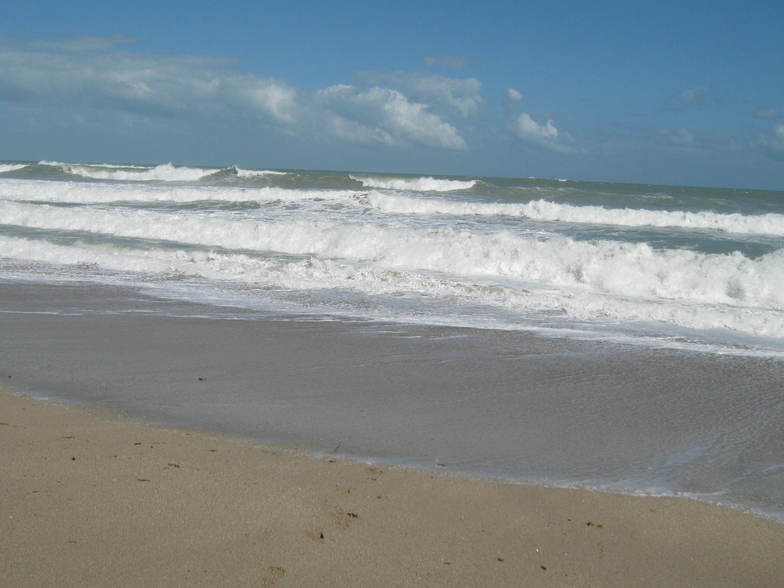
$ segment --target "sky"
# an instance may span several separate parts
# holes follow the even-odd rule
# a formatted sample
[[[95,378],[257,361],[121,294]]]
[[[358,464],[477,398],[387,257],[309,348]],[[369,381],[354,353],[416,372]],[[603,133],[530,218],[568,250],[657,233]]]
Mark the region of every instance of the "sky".
[[[784,3],[777,1],[584,2],[342,1],[257,2],[221,1],[55,2],[32,0],[5,5],[0,23],[0,160],[164,163],[265,168],[319,169],[575,179],[599,181],[784,189]]]

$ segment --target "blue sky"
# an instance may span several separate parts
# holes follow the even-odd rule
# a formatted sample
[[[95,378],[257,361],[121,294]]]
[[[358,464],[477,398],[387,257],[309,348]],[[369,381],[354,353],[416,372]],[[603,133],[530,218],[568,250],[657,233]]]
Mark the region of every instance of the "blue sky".
[[[784,188],[784,4],[780,2],[406,2],[128,2],[32,2],[5,7],[0,29],[0,159],[28,159],[199,164],[465,174],[770,188]]]

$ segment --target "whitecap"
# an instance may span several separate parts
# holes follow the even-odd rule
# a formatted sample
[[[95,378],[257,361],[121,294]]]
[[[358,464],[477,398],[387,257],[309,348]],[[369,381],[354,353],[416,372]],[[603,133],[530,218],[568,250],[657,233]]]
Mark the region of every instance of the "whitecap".
[[[434,192],[451,191],[469,189],[476,185],[477,180],[453,180],[430,177],[403,178],[393,177],[365,177],[350,175],[351,179],[361,183],[364,187],[399,190],[427,191]]]

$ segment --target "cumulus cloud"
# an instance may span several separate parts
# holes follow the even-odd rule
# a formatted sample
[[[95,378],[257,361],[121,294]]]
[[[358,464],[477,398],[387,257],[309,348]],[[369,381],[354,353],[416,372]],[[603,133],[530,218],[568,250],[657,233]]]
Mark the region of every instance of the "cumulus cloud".
[[[456,127],[444,117],[450,113],[466,116],[475,111],[481,102],[481,83],[474,78],[456,79],[433,74],[416,74],[404,72],[378,72],[361,74],[368,86],[335,85],[313,92],[299,92],[286,82],[238,70],[231,60],[187,55],[128,51],[123,45],[132,41],[125,37],[77,37],[63,40],[23,42],[0,38],[0,103],[12,103],[44,112],[48,109],[62,112],[61,120],[105,121],[102,126],[109,129],[127,119],[139,122],[164,118],[186,122],[217,120],[245,124],[249,121],[270,124],[288,133],[326,135],[353,142],[402,146],[416,144],[449,149],[466,149],[466,143]]]
[[[507,92],[507,96],[509,100],[514,101],[522,101],[523,99],[523,94],[517,90],[513,88],[508,88]]]
[[[684,103],[689,104],[697,103],[703,99],[707,93],[708,89],[705,87],[701,87],[697,88],[684,90],[681,94],[681,99]]]
[[[763,135],[760,140],[761,144],[768,154],[778,159],[784,158],[784,123],[774,126],[772,135]]]
[[[531,144],[561,153],[569,153],[575,150],[567,143],[572,139],[568,134],[559,132],[559,131],[552,120],[548,120],[544,123],[539,123],[532,118],[528,113],[523,112],[514,119],[512,125],[513,130],[519,138]]]
[[[402,71],[366,71],[357,75],[358,79],[365,84],[382,85],[396,89],[415,100],[448,108],[464,116],[468,116],[477,110],[481,102],[481,82],[474,78],[452,78],[434,74],[406,72]]]
[[[101,108],[151,116],[199,117],[204,116],[251,116],[281,124],[290,124],[296,120],[296,91],[284,82],[239,72],[231,68],[228,60],[205,58],[186,55],[134,53],[118,49],[116,45],[129,41],[122,37],[78,37],[71,40],[29,43],[25,45],[0,47],[0,100],[32,103],[37,102],[96,106]]]
[[[783,114],[775,108],[760,108],[755,111],[754,114],[755,117],[763,119],[775,119],[780,117]]]
[[[375,87],[363,89],[348,85],[334,85],[319,91],[316,99],[325,110],[328,128],[332,134],[342,139],[362,143],[378,143],[393,145],[416,143],[428,146],[452,149],[465,149],[466,144],[456,128],[428,110],[428,105],[408,100],[407,96],[394,89]]]
[[[468,59],[463,56],[445,56],[441,57],[426,57],[422,60],[426,65],[430,66],[445,67],[455,69],[459,69],[465,67],[468,63]]]

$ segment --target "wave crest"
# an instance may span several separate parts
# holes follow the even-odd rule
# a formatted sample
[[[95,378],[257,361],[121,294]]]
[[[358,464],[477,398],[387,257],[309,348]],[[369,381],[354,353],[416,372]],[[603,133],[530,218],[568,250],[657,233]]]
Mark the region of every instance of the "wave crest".
[[[439,192],[469,189],[476,185],[477,180],[458,180],[440,179],[432,177],[403,178],[383,177],[365,177],[350,175],[349,177],[353,180],[361,183],[363,187],[400,190]]]
[[[18,170],[28,166],[28,164],[0,164],[0,173],[4,173]]]
[[[614,289],[576,288],[520,287],[512,284],[489,283],[476,277],[430,273],[414,266],[390,264],[386,267],[344,259],[300,258],[260,258],[241,253],[200,249],[148,249],[99,245],[77,242],[72,247],[42,241],[0,236],[0,246],[15,259],[112,270],[159,274],[165,278],[172,275],[189,276],[298,289],[309,288],[343,288],[367,294],[399,295],[404,292],[429,298],[442,297],[452,305],[476,305],[555,317],[567,316],[579,320],[660,322],[687,328],[706,329],[724,329],[751,335],[781,337],[784,333],[784,311],[771,308],[752,308],[718,304],[701,304],[694,300],[675,300],[663,305],[660,299],[612,293]],[[622,267],[612,275],[606,275],[608,282],[620,280],[628,264],[622,263]],[[281,231],[290,231],[292,227],[280,227]],[[782,262],[781,256],[769,265]],[[684,269],[682,264],[672,274]],[[609,262],[604,271],[612,270]]]
[[[176,166],[171,163],[163,164],[152,167],[115,165],[107,164],[73,164],[58,162],[41,161],[40,164],[58,167],[67,173],[93,179],[125,181],[196,181],[220,171],[216,169],[194,168],[182,166]]]
[[[8,179],[0,182],[0,198],[11,201],[25,200],[39,202],[72,203],[149,202],[190,202],[205,201],[244,202],[281,200],[290,201],[313,199],[338,200],[355,202],[361,193],[353,190],[309,190],[272,187],[246,188],[211,186],[189,186],[114,184],[99,184],[84,182],[55,182],[43,180],[14,180]]]
[[[438,214],[504,216],[519,217],[542,221],[616,225],[634,227],[673,227],[714,230],[730,233],[784,235],[784,215],[772,213],[761,215],[724,214],[705,211],[697,212],[648,210],[644,209],[615,209],[598,206],[579,206],[557,203],[545,200],[538,200],[520,204],[502,203],[460,202],[441,199],[422,199],[398,195],[373,192],[368,194],[369,204],[380,211],[402,214]]]
[[[233,170],[235,174],[239,177],[243,178],[248,177],[258,177],[280,175],[289,175],[289,173],[285,172],[269,170],[249,170],[240,168],[236,166],[233,166]]]

